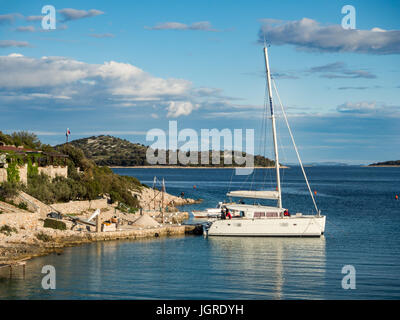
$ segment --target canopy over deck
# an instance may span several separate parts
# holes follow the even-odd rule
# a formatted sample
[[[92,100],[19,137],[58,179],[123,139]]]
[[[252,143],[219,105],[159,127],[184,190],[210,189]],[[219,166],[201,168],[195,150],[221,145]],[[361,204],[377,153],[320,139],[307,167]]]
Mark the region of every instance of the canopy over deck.
[[[275,212],[283,212],[287,209],[283,208],[280,208],[276,207],[259,205],[239,204],[227,204],[226,207],[231,210],[244,211],[256,211]]]
[[[255,199],[272,199],[277,200],[279,197],[279,192],[277,191],[266,191],[268,190],[260,191],[255,191],[249,190],[251,191],[243,190],[240,190],[236,191],[232,191],[226,194],[229,197],[252,198]]]

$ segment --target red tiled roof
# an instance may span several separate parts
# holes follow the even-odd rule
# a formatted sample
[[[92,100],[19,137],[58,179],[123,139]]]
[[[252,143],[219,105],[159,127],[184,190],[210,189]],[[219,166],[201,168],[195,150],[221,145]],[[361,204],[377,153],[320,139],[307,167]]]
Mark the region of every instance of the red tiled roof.
[[[13,146],[0,146],[0,151],[7,151],[24,152],[42,152],[40,151],[39,151],[31,149],[20,148]]]

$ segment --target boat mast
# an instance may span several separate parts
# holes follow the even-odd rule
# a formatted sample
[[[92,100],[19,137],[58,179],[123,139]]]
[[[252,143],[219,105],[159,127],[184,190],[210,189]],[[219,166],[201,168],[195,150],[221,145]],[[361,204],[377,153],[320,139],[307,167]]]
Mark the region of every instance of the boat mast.
[[[165,182],[163,177],[162,184],[162,224],[164,224],[164,198],[165,186]]]
[[[275,161],[276,173],[276,177],[278,196],[278,208],[282,208],[281,190],[280,179],[279,153],[278,152],[277,140],[276,127],[274,111],[272,100],[272,96],[271,81],[269,63],[267,46],[264,46],[264,53],[266,70],[268,90],[270,108],[272,124],[273,141],[274,145]]]

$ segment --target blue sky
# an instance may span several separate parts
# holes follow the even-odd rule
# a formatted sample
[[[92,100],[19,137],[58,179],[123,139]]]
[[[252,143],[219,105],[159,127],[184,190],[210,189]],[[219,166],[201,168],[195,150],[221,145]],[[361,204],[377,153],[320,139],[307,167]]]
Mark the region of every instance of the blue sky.
[[[200,132],[200,128],[255,128],[257,150],[259,141],[265,85],[262,46],[259,35],[264,32],[270,45],[271,68],[303,158],[305,162],[340,161],[355,164],[400,159],[399,121],[400,117],[400,63],[400,3],[396,1],[226,1],[50,1],[0,1],[0,131],[26,130],[36,132],[43,142],[54,144],[63,142],[66,127],[71,128],[71,139],[100,134],[109,134],[146,144],[145,137],[147,131],[153,128],[168,129],[168,120],[178,120],[178,129],[192,128]],[[42,6],[49,4],[56,8],[57,29],[47,32],[42,31],[40,18]],[[356,8],[356,30],[345,30],[340,27],[343,16],[340,9],[349,3]],[[280,123],[284,161],[294,162],[295,157],[289,146],[288,133]]]

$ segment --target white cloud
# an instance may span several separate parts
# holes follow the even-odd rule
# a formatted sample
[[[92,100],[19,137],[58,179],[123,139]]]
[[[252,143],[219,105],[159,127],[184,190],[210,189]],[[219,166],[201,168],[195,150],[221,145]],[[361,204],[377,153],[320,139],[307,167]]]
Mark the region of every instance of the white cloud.
[[[13,24],[16,18],[21,18],[22,16],[21,14],[17,13],[10,13],[12,14],[8,14],[0,15],[0,25],[5,24]]]
[[[313,73],[322,73],[321,77],[330,79],[339,78],[350,79],[359,78],[363,78],[372,79],[377,77],[370,72],[362,69],[358,69],[352,70],[348,68],[344,62],[335,62],[331,63],[325,65],[313,67],[308,70],[308,72]]]
[[[21,88],[44,87],[52,87],[60,85],[65,85],[87,77],[90,73],[90,69],[87,64],[71,59],[59,57],[42,57],[41,59],[31,58],[20,55],[13,54],[8,56],[0,56],[0,87],[7,88]]]
[[[347,102],[337,107],[337,111],[343,113],[369,113],[372,111],[376,111],[378,107],[376,103],[377,102],[354,102],[356,103],[351,102]]]
[[[326,52],[350,52],[372,54],[400,54],[400,30],[394,30],[387,31],[379,28],[374,28],[370,30],[345,29],[338,25],[329,25],[325,26],[314,20],[306,18],[303,19],[295,21],[271,21],[267,19],[262,20],[264,23],[259,32],[259,42],[263,44],[265,35],[267,42],[278,45],[290,44],[302,49]]]
[[[79,19],[91,17],[104,14],[105,13],[101,11],[96,9],[92,9],[87,11],[83,10],[79,10],[71,8],[67,8],[59,10],[59,13],[64,17],[63,21],[77,20]]]
[[[187,101],[170,101],[168,107],[168,112],[167,117],[171,117],[175,118],[184,115],[189,115],[191,112],[199,107],[198,105],[193,105],[191,102]]]
[[[210,22],[206,21],[200,21],[202,22],[197,22],[193,23],[190,25],[178,22],[168,22],[157,24],[156,26],[150,27],[145,27],[146,29],[151,30],[191,30],[206,31],[217,32],[218,30],[213,28]]]
[[[13,47],[28,47],[30,46],[28,42],[24,41],[8,40],[0,40],[0,48]]]
[[[44,107],[56,100],[57,108],[68,107],[95,107],[148,108],[154,115],[172,117],[187,116],[202,106],[206,109],[211,99],[217,104],[227,106],[228,97],[219,96],[220,90],[212,88],[194,88],[191,82],[184,79],[165,78],[156,77],[133,65],[114,61],[109,61],[102,64],[91,64],[64,57],[49,57],[35,58],[27,57],[17,53],[6,56],[0,56],[0,100],[8,104],[29,100],[32,107],[37,106]]]
[[[34,26],[19,26],[21,27],[17,27],[16,30],[16,31],[21,32],[34,32],[35,30]]]
[[[336,109],[339,113],[346,114],[351,114],[355,115],[366,116],[377,115],[387,117],[396,116],[400,116],[400,107],[396,106],[390,106],[383,103],[379,103],[375,101],[362,101],[360,102],[347,102],[340,105]]]
[[[24,19],[27,21],[40,21],[42,20],[44,16],[38,15],[40,16],[29,16]]]
[[[65,96],[59,95],[61,96],[55,95],[54,95],[43,93],[32,93],[28,95],[33,98],[37,98],[54,99],[71,99],[71,97]]]

